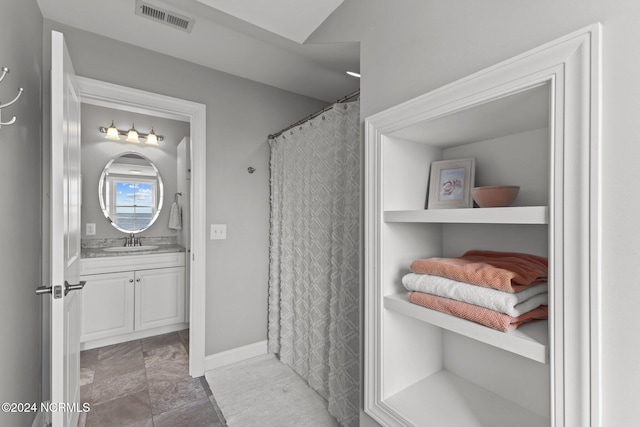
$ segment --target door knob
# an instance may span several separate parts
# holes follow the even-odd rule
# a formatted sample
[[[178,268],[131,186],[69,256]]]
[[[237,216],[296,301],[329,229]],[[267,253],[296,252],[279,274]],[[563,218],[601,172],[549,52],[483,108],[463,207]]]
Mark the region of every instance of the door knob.
[[[65,283],[64,287],[65,287],[64,293],[65,297],[70,291],[83,289],[86,283],[86,281],[81,281],[77,284],[69,284],[66,280]]]
[[[36,295],[52,294],[53,298],[56,299],[62,298],[62,286],[58,285],[54,286],[40,286],[36,288]],[[66,296],[66,291],[65,294]]]
[[[49,286],[40,286],[36,288],[36,294],[39,295],[48,294],[52,293],[53,288]]]
[[[53,293],[55,298],[59,298],[62,296],[60,295],[61,287],[59,286],[39,286],[36,290],[36,294],[39,295],[49,294]],[[81,281],[77,284],[72,285],[65,281],[64,290],[65,297],[70,291],[83,289],[87,281]]]

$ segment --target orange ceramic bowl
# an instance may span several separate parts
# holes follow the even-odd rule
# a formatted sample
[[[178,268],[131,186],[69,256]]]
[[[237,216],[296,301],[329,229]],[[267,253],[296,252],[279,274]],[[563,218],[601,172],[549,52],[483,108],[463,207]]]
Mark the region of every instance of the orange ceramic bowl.
[[[507,207],[515,200],[520,188],[519,186],[485,186],[483,187],[476,187],[471,189],[471,193],[474,200],[478,205],[478,206],[483,208],[492,207]]]

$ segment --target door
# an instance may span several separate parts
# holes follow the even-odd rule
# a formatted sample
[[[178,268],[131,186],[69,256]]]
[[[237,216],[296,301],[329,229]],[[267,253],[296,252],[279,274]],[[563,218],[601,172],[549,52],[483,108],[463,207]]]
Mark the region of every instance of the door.
[[[85,276],[87,283],[82,292],[81,298],[82,316],[81,324],[82,330],[80,338],[81,342],[91,341],[134,332],[134,271],[129,271],[121,272],[107,273]]]
[[[142,330],[184,322],[184,304],[185,290],[184,267],[173,267],[136,271],[135,278],[135,330]]]
[[[61,33],[52,31],[51,92],[51,143],[50,234],[50,257],[52,294],[50,298],[51,308],[51,403],[56,404],[64,403],[71,404],[80,402],[79,385],[80,361],[79,357],[80,317],[79,292],[68,292],[70,287],[79,287],[80,237],[80,106],[73,68]],[[52,411],[53,427],[65,427],[77,424],[79,413],[68,408],[62,411]]]

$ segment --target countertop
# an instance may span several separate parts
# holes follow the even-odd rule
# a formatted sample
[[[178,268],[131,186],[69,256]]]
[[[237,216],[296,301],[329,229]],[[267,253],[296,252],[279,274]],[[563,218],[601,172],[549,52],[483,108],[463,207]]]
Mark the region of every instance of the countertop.
[[[130,250],[133,249],[123,246],[114,247],[122,250],[114,250],[105,251],[104,248],[82,248],[81,253],[81,258],[91,258],[110,257],[125,256],[146,255],[160,253],[166,253],[185,252],[185,248],[178,244],[159,244],[156,248],[148,250]]]

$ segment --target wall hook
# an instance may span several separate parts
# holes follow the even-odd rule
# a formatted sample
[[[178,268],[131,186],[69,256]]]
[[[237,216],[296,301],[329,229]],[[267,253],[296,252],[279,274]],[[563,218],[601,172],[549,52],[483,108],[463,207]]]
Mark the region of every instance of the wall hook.
[[[0,127],[3,125],[10,125],[14,124],[16,120],[16,116],[13,116],[11,120],[7,122],[2,122],[1,117],[1,113],[2,109],[11,105],[14,103],[19,99],[23,92],[23,88],[19,88],[19,90],[17,96],[11,101],[5,104],[0,104]],[[0,83],[4,79],[6,75],[9,71],[9,68],[5,67],[1,67],[2,74],[0,77]]]
[[[248,169],[247,169],[249,174],[253,174],[256,170],[256,169],[252,167],[248,167]]]

